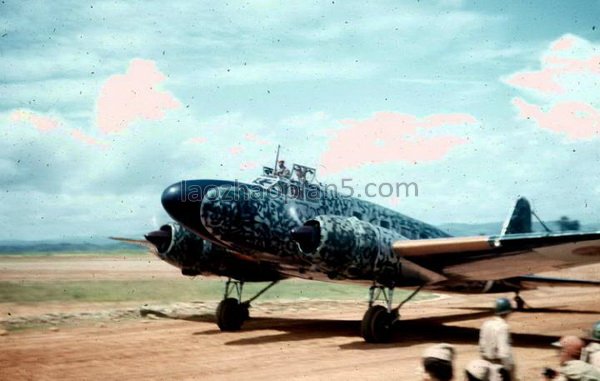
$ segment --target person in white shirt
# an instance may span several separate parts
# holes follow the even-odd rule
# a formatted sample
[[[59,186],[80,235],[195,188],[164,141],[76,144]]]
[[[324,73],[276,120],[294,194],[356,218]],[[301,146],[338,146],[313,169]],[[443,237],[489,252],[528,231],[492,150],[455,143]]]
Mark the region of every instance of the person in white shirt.
[[[597,321],[593,326],[589,339],[589,343],[582,351],[580,359],[590,364],[598,370],[600,371],[600,321]]]
[[[495,303],[495,316],[485,321],[481,327],[479,339],[479,346],[481,357],[493,364],[501,365],[510,376],[510,380],[515,380],[515,365],[513,357],[510,334],[510,329],[506,319],[513,311],[512,306],[509,300],[505,298],[498,298]]]

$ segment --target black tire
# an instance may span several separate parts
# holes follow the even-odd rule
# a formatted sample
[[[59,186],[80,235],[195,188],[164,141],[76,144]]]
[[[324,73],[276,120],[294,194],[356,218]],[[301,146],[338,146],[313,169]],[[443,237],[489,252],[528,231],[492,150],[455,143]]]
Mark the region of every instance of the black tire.
[[[243,322],[249,319],[250,318],[249,311],[249,305],[244,303],[242,304],[240,304],[241,311]]]
[[[394,319],[394,315],[388,312],[386,308],[380,305],[376,305],[369,308],[364,315],[361,324],[361,334],[364,340],[368,343],[382,343],[390,341]]]
[[[221,301],[217,307],[216,316],[217,324],[221,331],[239,331],[245,319],[244,306],[240,304],[238,300],[234,298],[228,298]]]

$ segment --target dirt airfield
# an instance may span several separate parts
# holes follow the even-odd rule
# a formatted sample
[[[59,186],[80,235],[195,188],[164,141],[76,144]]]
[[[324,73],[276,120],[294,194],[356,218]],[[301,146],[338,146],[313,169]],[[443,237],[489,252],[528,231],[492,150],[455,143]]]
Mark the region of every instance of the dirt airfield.
[[[0,303],[0,326],[14,319],[28,319],[68,312],[73,316],[87,316],[77,324],[45,325],[19,330],[4,330],[0,340],[0,379],[14,380],[19,379],[51,380],[56,379],[99,380],[114,379],[289,380],[376,380],[380,379],[419,380],[420,355],[429,344],[447,342],[457,347],[457,369],[461,372],[467,362],[478,356],[477,343],[478,329],[489,313],[489,307],[497,295],[451,295],[407,304],[401,312],[403,321],[397,326],[391,343],[382,345],[365,344],[359,336],[360,320],[366,307],[364,301],[288,300],[254,302],[250,319],[239,333],[221,333],[213,322],[213,313],[217,300],[162,305],[132,302],[122,303]],[[549,346],[559,335],[570,334],[583,335],[600,316],[600,295],[596,288],[543,288],[521,294],[532,307],[531,311],[514,313],[510,318],[518,370],[522,380],[538,380],[543,366],[557,366],[556,352]],[[0,280],[14,282],[31,279],[43,280],[161,278],[180,277],[176,270],[154,259],[89,257],[77,258],[67,256],[24,261],[1,258],[0,263]],[[600,264],[550,274],[600,280]],[[107,311],[130,311],[113,319],[110,314],[96,320],[94,315]]]

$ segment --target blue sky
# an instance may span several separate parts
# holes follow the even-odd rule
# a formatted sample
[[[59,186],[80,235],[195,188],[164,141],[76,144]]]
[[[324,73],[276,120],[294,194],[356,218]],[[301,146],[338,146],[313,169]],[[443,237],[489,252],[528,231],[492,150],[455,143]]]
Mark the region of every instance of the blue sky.
[[[263,164],[272,163],[277,143],[282,145],[285,159],[318,167],[323,181],[336,183],[350,177],[357,188],[368,182],[418,182],[419,198],[374,200],[412,216],[435,223],[496,221],[504,218],[517,195],[528,195],[539,215],[552,220],[564,214],[589,222],[600,220],[600,142],[599,39],[600,1],[556,2],[385,1],[369,2],[260,1],[214,2],[76,2],[35,2],[5,1],[0,4],[0,180],[0,239],[31,239],[129,234],[149,230],[168,219],[160,205],[160,193],[167,185],[185,178],[253,178]]]

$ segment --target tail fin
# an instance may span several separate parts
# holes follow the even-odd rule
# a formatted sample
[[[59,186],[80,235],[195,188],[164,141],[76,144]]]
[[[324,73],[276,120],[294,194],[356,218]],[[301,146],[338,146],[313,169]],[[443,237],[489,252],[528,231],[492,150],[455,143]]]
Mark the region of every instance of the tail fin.
[[[523,197],[522,197],[517,200],[513,209],[512,213],[503,225],[501,235],[511,234],[526,233],[532,232],[532,213],[529,201]]]

